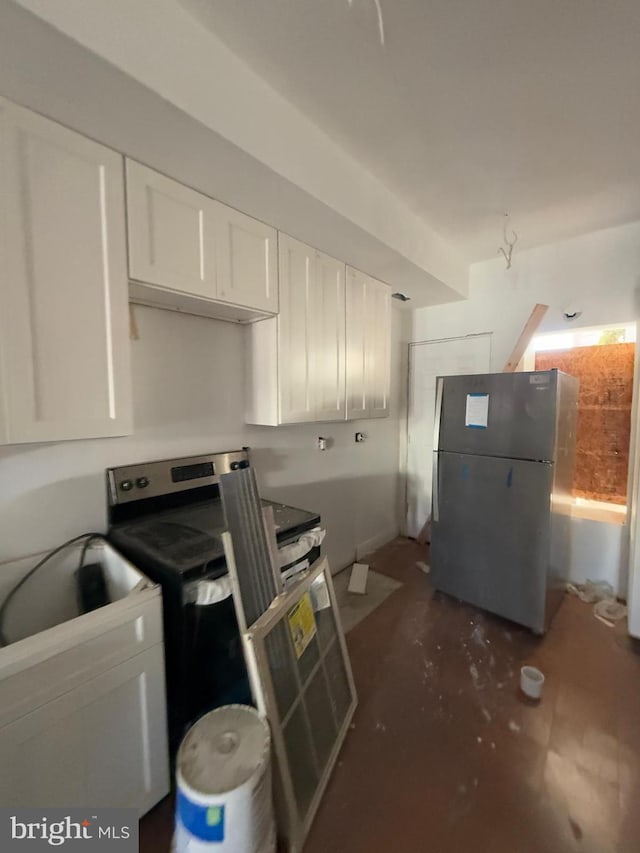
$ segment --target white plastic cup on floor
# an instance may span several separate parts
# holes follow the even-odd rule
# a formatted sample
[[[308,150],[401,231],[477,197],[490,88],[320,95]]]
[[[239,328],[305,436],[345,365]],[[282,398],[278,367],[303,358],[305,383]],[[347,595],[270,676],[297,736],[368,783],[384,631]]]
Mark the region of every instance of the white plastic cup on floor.
[[[523,693],[528,697],[535,700],[541,699],[545,678],[544,674],[537,668],[530,666],[523,666],[521,669],[520,686]]]

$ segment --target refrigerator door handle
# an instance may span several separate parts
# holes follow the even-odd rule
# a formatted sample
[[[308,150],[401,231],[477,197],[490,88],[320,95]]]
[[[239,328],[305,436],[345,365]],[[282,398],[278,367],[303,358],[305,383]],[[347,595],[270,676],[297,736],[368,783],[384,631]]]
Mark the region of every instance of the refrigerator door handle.
[[[439,498],[438,494],[439,488],[438,467],[439,445],[440,425],[442,408],[443,386],[443,377],[436,378],[436,396],[434,422],[433,449],[432,501],[432,522],[438,523],[439,519]]]
[[[442,408],[443,388],[443,377],[438,377],[436,380],[436,396],[434,422],[433,449],[436,454],[439,449],[439,445],[440,425]]]
[[[432,494],[432,510],[431,517],[432,523],[437,523],[439,520],[439,497],[438,493],[439,489],[438,464],[438,459],[439,455],[438,451],[434,451],[433,456]]]

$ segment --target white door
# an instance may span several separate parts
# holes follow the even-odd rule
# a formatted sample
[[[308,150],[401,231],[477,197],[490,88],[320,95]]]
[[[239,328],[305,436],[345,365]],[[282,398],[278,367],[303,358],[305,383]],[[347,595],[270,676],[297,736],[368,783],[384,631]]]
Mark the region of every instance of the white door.
[[[316,280],[315,250],[283,234],[279,234],[280,312],[278,318],[278,347],[277,358],[279,402],[279,423],[305,422],[314,420],[313,409],[311,354],[312,349],[311,332],[313,320],[312,313],[312,294]]]
[[[311,373],[313,417],[318,421],[345,420],[345,264],[317,250],[314,253],[315,273],[315,282],[311,292]]]
[[[128,434],[132,429],[123,159],[120,155],[47,119],[0,98],[0,349],[0,441],[4,443],[49,441]]]
[[[386,417],[389,412],[391,315],[391,288],[387,285],[370,278],[367,284],[367,313],[366,360],[368,411],[368,417]]]
[[[216,243],[216,223],[219,207],[213,200],[135,161],[126,160],[129,245],[129,274],[132,279],[183,292],[215,299],[217,290]]]
[[[37,807],[43,804],[53,807],[87,806],[102,807],[136,807],[142,815],[164,796],[169,789],[164,680],[163,645],[152,647],[0,729],[0,801],[7,807]]]
[[[431,509],[431,491],[433,456],[433,441],[436,376],[459,375],[490,372],[491,334],[484,334],[460,338],[414,343],[410,344],[409,363],[409,394],[407,462],[407,536],[416,537],[430,515]]]
[[[217,298],[222,301],[267,312],[278,313],[277,230],[225,205],[217,204],[218,226],[218,281]]]

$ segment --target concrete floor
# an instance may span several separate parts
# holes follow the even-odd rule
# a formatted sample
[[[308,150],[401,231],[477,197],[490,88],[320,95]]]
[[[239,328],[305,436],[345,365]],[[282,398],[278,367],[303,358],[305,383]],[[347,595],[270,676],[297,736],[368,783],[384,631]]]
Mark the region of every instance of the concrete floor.
[[[305,846],[305,853],[460,853],[469,849],[483,853],[565,853],[637,853],[640,848],[640,648],[625,635],[623,624],[611,629],[594,618],[590,606],[567,596],[547,636],[541,640],[523,629],[433,592],[415,561],[425,559],[424,548],[399,538],[367,559],[372,569],[401,581],[402,585],[347,635],[359,697],[359,708]],[[168,852],[173,823],[171,803],[168,799],[142,820],[140,851]],[[537,664],[546,675],[544,697],[539,705],[528,704],[518,693],[519,667],[525,663]]]

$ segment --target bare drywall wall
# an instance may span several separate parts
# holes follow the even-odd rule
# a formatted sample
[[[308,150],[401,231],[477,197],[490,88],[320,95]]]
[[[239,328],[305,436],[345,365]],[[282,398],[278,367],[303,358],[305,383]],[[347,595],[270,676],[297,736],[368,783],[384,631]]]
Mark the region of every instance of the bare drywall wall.
[[[636,321],[640,312],[640,221],[628,225],[596,232],[573,239],[514,254],[512,269],[506,270],[504,260],[500,258],[470,266],[470,299],[453,304],[417,309],[414,315],[413,340],[427,340],[493,331],[492,370],[502,369],[532,309],[537,302],[550,305],[539,330],[545,332]],[[570,308],[581,314],[573,323],[568,324],[562,313]]]
[[[333,569],[344,567],[356,557],[397,534],[402,485],[398,467],[400,434],[404,430],[405,408],[404,389],[410,315],[400,310],[393,310],[392,384],[391,417],[350,423],[303,425],[275,428],[247,426],[243,423],[245,330],[239,325],[136,306],[140,339],[132,342],[132,356],[135,434],[125,438],[0,447],[0,563],[42,551],[86,530],[106,530],[105,468],[115,465],[250,446],[264,496],[320,512],[327,530],[326,549]],[[318,434],[330,438],[330,448],[322,453],[314,445]],[[357,444],[354,439],[355,430],[366,432],[366,442]]]

